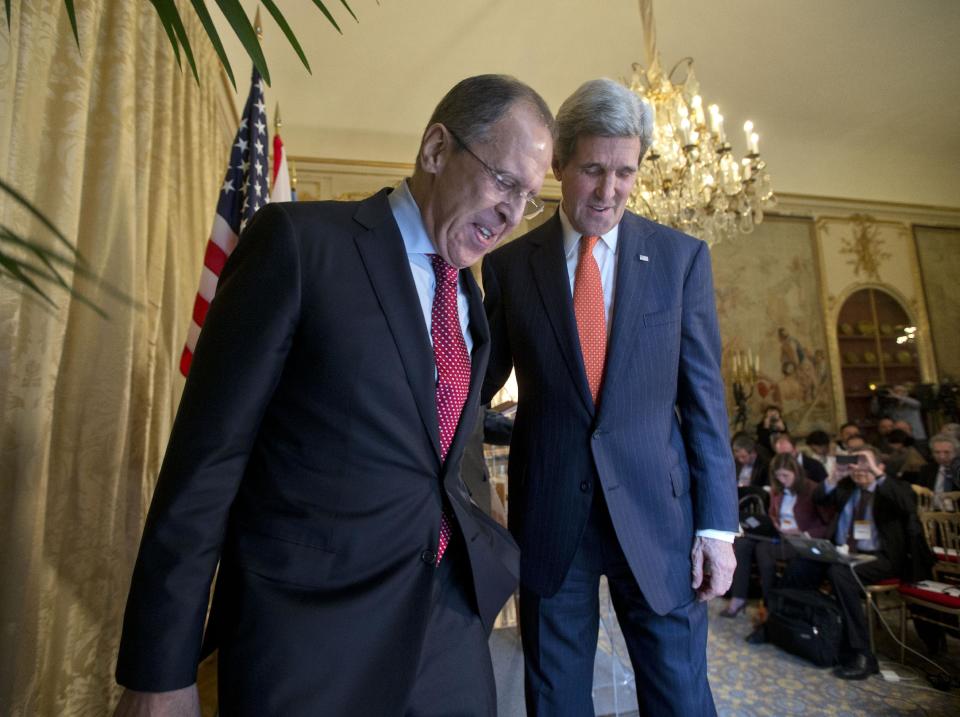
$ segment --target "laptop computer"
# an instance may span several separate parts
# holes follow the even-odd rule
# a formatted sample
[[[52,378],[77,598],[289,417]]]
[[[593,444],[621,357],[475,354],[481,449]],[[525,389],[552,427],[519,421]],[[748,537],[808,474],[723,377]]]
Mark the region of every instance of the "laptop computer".
[[[830,540],[822,538],[811,538],[799,535],[783,535],[790,545],[794,547],[800,557],[821,562],[840,563],[849,565],[863,563],[875,560],[875,556],[862,554],[849,554],[843,551]]]

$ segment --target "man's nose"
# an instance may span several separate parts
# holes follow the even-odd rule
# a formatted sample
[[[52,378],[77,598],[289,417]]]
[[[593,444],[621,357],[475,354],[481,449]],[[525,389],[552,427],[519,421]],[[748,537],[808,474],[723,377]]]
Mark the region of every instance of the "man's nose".
[[[595,191],[598,198],[606,200],[612,198],[615,193],[615,176],[612,174],[605,174],[598,179]]]
[[[497,206],[498,213],[502,216],[507,226],[505,231],[509,232],[517,226],[522,218],[526,203],[525,198],[511,195],[502,200]]]

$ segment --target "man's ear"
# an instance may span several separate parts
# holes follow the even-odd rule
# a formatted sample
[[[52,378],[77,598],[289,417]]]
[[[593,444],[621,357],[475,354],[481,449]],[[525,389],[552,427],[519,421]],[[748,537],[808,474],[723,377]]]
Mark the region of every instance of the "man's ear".
[[[559,181],[561,180],[561,167],[558,160],[555,157],[552,161],[552,168],[555,179]]]
[[[451,138],[445,127],[440,123],[434,123],[425,130],[420,149],[420,165],[423,170],[432,174],[438,173],[443,167],[450,153]]]

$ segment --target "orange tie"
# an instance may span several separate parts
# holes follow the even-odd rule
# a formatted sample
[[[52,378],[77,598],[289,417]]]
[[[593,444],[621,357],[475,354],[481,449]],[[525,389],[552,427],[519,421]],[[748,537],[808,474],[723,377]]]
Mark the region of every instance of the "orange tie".
[[[579,259],[575,275],[573,298],[574,309],[586,375],[595,406],[596,406],[601,387],[605,357],[606,341],[606,322],[603,291],[599,267],[593,255],[593,249],[599,239],[599,236],[581,237],[579,249]]]

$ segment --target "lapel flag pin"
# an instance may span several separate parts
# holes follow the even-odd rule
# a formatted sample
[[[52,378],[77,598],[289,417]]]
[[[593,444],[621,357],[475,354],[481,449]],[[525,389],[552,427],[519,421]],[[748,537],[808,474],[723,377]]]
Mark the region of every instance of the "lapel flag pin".
[[[642,254],[638,254],[637,258],[641,261],[649,262],[649,257],[646,255]]]

